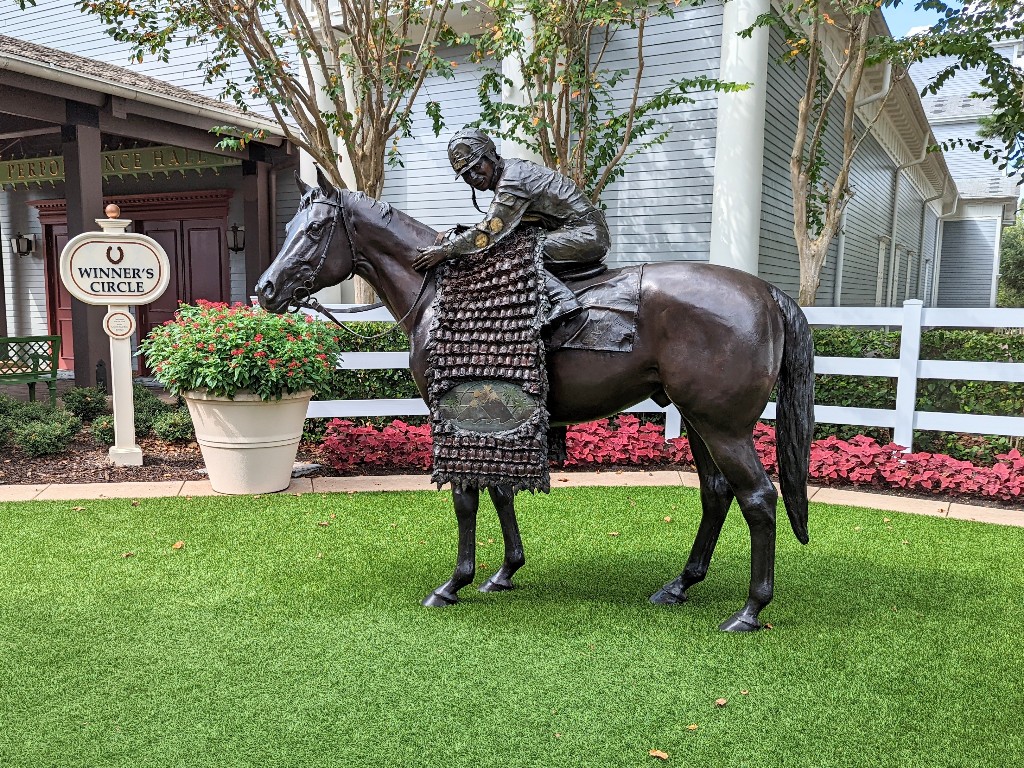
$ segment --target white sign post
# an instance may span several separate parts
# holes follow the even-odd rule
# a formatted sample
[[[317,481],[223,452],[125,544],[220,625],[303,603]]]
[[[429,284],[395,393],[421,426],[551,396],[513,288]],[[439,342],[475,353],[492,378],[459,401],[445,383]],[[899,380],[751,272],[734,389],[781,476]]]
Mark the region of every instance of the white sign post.
[[[111,372],[113,391],[115,442],[109,451],[109,460],[116,465],[140,466],[143,462],[142,451],[136,443],[132,385],[131,338],[137,326],[129,307],[148,304],[163,294],[170,280],[169,260],[161,246],[150,237],[125,232],[131,221],[119,219],[120,208],[109,204],[105,210],[108,218],[95,220],[103,232],[83,233],[70,240],[62,251],[60,259],[61,279],[71,295],[88,304],[109,306],[103,321],[104,330],[110,338]]]

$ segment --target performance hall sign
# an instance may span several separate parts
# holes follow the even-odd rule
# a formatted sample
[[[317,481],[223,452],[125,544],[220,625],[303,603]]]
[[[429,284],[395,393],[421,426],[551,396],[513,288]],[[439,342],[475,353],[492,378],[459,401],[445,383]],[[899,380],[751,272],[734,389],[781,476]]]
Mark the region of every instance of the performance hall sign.
[[[173,172],[185,173],[190,170],[201,172],[208,168],[218,172],[220,168],[241,165],[240,159],[200,151],[168,146],[101,152],[103,178],[116,177],[163,174],[168,175]],[[64,158],[59,156],[0,161],[0,187],[62,182],[65,177]]]

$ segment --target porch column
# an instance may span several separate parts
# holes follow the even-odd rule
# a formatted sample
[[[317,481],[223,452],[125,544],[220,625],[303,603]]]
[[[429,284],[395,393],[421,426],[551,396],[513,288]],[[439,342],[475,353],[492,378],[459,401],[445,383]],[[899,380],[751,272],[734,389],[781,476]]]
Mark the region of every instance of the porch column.
[[[750,26],[760,14],[770,12],[770,0],[731,0],[724,4],[720,72],[721,80],[751,84],[747,90],[734,93],[722,93],[718,95],[715,168],[709,262],[739,269],[752,274],[758,274],[764,142],[769,33],[767,28],[757,28],[749,39],[739,37],[738,32]]]
[[[519,59],[510,55],[501,61],[502,73],[512,84],[506,83],[502,86],[502,103],[524,106],[528,103],[525,87],[525,81]],[[520,141],[510,139],[502,142],[500,154],[504,157],[519,158],[529,160],[544,165],[541,156],[527,147]],[[532,54],[535,44],[535,22],[533,17],[521,11],[515,24],[516,29],[522,33],[524,41],[524,57],[528,57]]]
[[[6,289],[5,264],[3,255],[5,251],[3,244],[9,239],[10,235],[5,229],[0,229],[0,336],[9,336],[8,329]]]
[[[272,236],[273,226],[269,193],[269,165],[263,161],[249,160],[242,163],[243,185],[243,208],[244,212],[246,296],[253,295],[258,278],[269,265],[274,255],[273,250],[274,246]]]
[[[98,108],[68,100],[66,111],[66,123],[61,127],[62,150],[65,168],[68,237],[99,229],[94,220],[104,216],[99,118]],[[109,338],[102,329],[102,321],[107,309],[102,306],[89,306],[72,297],[72,317],[74,356],[74,370],[76,386],[96,386],[96,366],[102,359],[106,371],[108,388],[111,384],[110,351]]]

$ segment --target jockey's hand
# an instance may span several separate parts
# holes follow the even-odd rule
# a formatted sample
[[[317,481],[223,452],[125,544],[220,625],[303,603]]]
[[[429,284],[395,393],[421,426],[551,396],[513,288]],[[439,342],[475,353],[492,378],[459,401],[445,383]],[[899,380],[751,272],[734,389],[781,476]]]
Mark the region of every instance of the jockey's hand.
[[[420,253],[414,260],[412,264],[413,268],[418,271],[424,271],[442,262],[450,255],[450,251],[443,246],[433,246],[425,248],[419,248]]]

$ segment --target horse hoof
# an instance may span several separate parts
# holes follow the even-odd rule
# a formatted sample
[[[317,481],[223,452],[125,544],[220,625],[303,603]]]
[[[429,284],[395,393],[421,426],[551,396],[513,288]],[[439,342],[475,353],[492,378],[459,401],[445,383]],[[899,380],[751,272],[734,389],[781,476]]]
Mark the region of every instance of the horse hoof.
[[[449,597],[434,591],[424,599],[420,604],[425,607],[441,608],[450,606],[458,602],[457,596],[453,596]]]
[[[727,632],[752,632],[762,629],[762,625],[756,617],[741,613],[737,613],[719,625],[719,630]]]
[[[655,593],[649,598],[649,602],[656,605],[678,605],[686,602],[688,598],[685,592],[675,591],[669,587],[671,585],[667,585]]]
[[[484,593],[492,593],[512,590],[514,586],[510,580],[497,580],[489,579],[477,589],[478,591]]]

